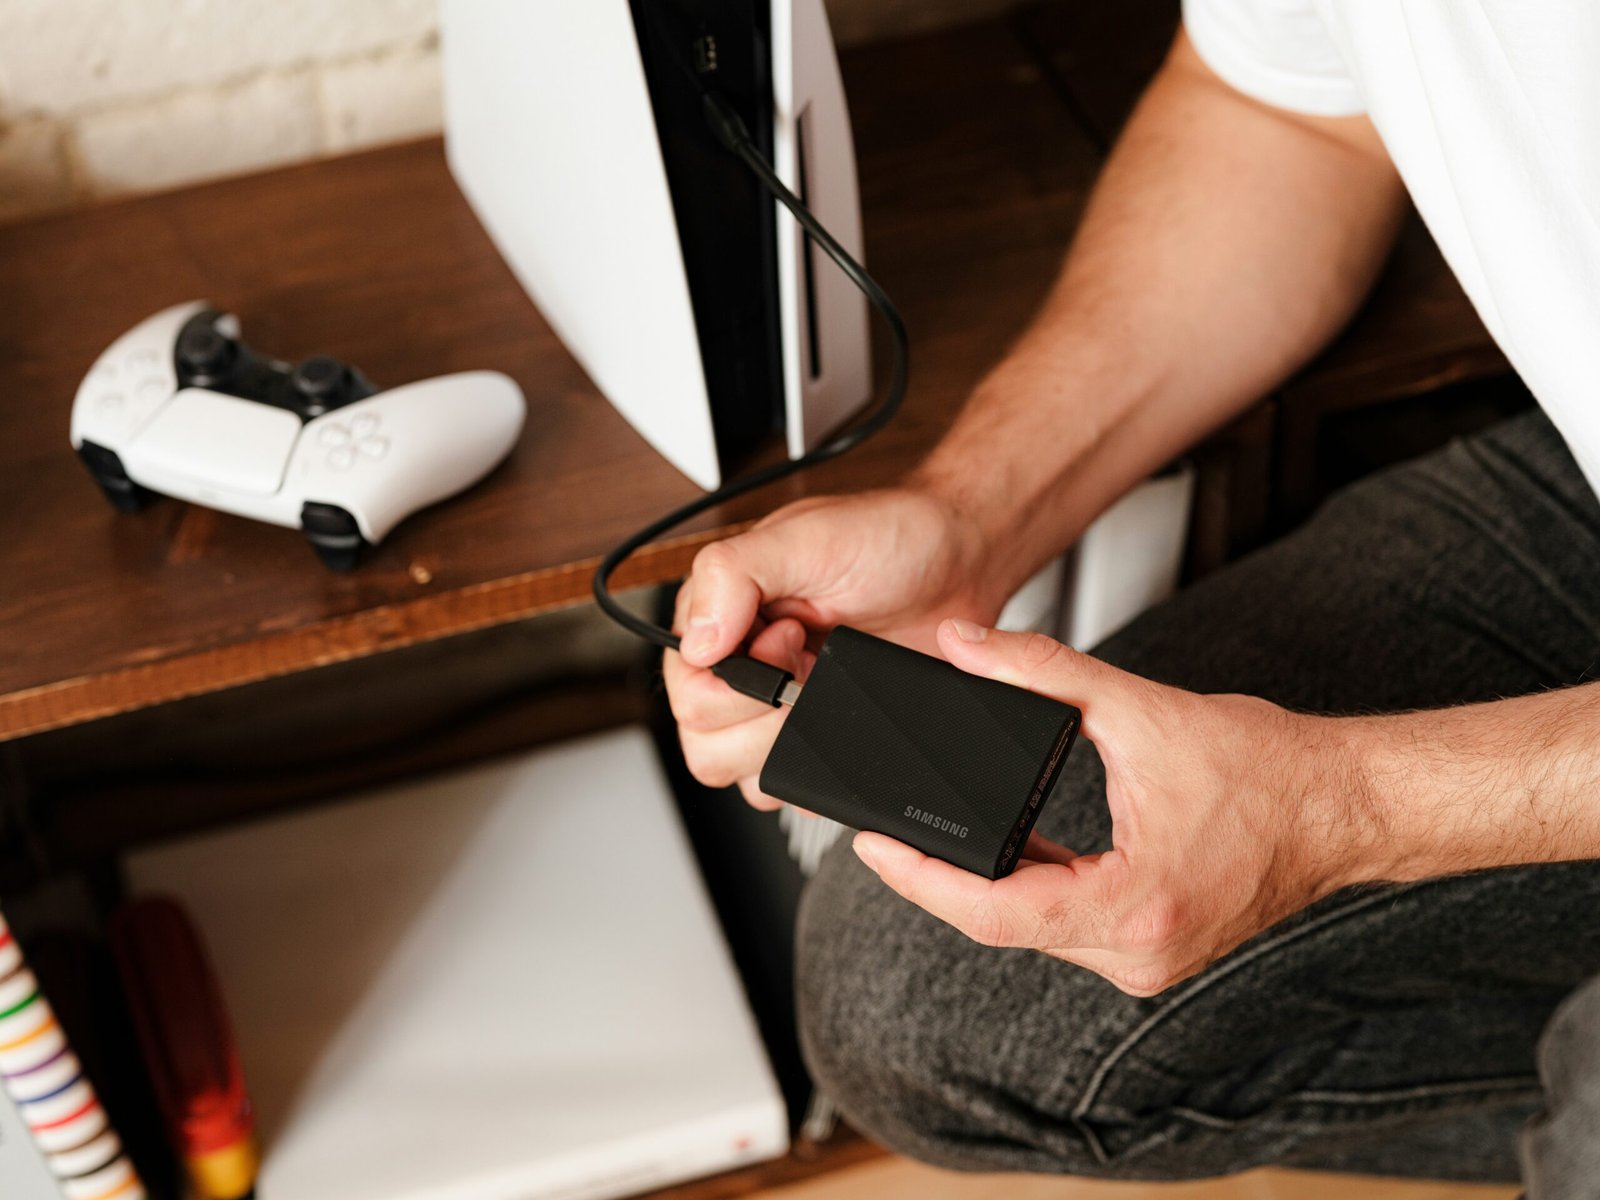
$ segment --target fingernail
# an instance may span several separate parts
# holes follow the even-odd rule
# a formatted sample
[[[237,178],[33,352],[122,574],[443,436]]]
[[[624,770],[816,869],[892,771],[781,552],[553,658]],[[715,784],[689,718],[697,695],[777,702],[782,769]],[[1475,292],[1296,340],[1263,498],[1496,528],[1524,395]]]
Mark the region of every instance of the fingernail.
[[[714,619],[707,617],[699,617],[692,619],[681,646],[685,653],[701,656],[707,655],[713,651],[717,643],[717,627]]]
[[[951,618],[951,624],[956,634],[960,640],[971,643],[981,642],[986,638],[988,630],[984,627],[960,618]]]
[[[857,838],[852,841],[852,848],[860,860],[870,869],[877,873],[878,869],[875,859],[869,850],[864,849],[861,840]]]

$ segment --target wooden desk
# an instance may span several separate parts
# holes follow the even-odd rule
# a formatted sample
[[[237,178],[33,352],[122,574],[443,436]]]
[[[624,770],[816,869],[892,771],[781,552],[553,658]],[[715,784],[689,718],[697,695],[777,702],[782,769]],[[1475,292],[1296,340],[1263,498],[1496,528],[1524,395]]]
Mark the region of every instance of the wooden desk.
[[[0,631],[0,741],[472,630],[585,600],[596,558],[623,535],[694,491],[607,406],[551,333],[495,252],[448,175],[438,141],[427,141],[0,228],[0,294],[9,298],[0,328]],[[1144,59],[1122,76],[1103,68],[1117,54],[1062,5],[1034,9],[1029,20],[1000,21],[847,53],[844,66],[857,135],[870,263],[904,310],[913,338],[913,387],[903,417],[875,442],[841,461],[712,513],[685,534],[638,555],[620,584],[676,578],[700,545],[796,496],[884,482],[906,469],[941,432],[972,385],[1022,325],[1050,282],[1098,164],[1105,130],[1087,126],[1083,113],[1114,111],[1136,87]],[[474,367],[501,369],[521,383],[531,406],[527,430],[508,463],[470,494],[406,521],[359,571],[339,577],[322,568],[297,534],[165,500],[134,517],[111,512],[67,448],[70,399],[86,367],[115,336],[162,306],[201,296],[239,313],[252,344],[287,358],[336,351],[387,385]],[[1378,363],[1384,390],[1449,374],[1451,361],[1481,372],[1497,358],[1435,260],[1400,269],[1374,311],[1394,314],[1404,336],[1358,327],[1299,388],[1308,395],[1346,395]],[[1121,99],[1071,102],[1071,56],[1101,64],[1084,78]],[[1252,444],[1270,445],[1271,415],[1256,415]]]
[[[0,527],[7,568],[0,582],[0,740],[494,624],[585,599],[595,559],[630,530],[694,494],[693,486],[655,454],[604,401],[555,338],[499,258],[447,173],[439,142],[428,141],[0,228],[0,293],[10,298],[0,329]],[[71,398],[87,366],[114,337],[159,307],[199,296],[239,313],[251,344],[285,357],[336,351],[387,385],[475,367],[503,370],[521,383],[530,404],[527,430],[508,463],[470,494],[407,521],[358,572],[337,577],[318,564],[297,534],[166,500],[133,517],[104,505],[65,441]],[[883,480],[905,467],[934,437],[1046,287],[1097,164],[1092,151],[1004,25],[854,52],[846,64],[858,133],[871,263],[900,302],[915,336],[914,391],[898,425],[857,455],[709,516],[694,531],[640,555],[619,583],[659,581],[680,575],[701,543],[793,497]]]

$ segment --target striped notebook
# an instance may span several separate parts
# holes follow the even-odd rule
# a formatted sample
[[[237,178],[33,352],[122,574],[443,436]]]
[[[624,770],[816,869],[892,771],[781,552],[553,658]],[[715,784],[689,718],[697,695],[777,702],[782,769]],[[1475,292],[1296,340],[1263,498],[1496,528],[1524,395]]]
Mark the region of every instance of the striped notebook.
[[[7,1200],[61,1200],[62,1194],[58,1183],[47,1165],[42,1152],[38,1150],[19,1113],[4,1091],[0,1091],[0,1196]]]
[[[55,1180],[54,1191],[20,1191],[20,1197],[51,1196],[71,1200],[144,1200],[144,1189],[58,1021],[40,989],[4,919],[0,915],[0,1083],[33,1146]],[[0,1143],[0,1182],[8,1183],[3,1196],[11,1200],[10,1174],[13,1153],[19,1163],[26,1162],[19,1149]]]

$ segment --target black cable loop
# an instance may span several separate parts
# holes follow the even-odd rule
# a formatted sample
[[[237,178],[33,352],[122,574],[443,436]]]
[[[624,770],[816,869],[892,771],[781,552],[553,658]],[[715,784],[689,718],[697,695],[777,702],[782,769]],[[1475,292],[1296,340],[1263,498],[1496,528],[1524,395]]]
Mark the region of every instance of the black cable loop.
[[[626,610],[609,591],[610,577],[635,551],[680,524],[717,505],[847,452],[881,430],[900,408],[906,391],[909,371],[909,343],[904,321],[890,298],[862,266],[847,252],[778,176],[754,144],[740,118],[713,92],[704,95],[707,117],[718,139],[749,166],[763,184],[860,290],[890,327],[895,348],[890,387],[883,401],[867,418],[798,458],[777,463],[730,482],[670,512],[623,541],[603,558],[594,575],[593,595],[600,608],[618,624],[642,638],[664,648],[677,650],[680,642],[679,636]]]

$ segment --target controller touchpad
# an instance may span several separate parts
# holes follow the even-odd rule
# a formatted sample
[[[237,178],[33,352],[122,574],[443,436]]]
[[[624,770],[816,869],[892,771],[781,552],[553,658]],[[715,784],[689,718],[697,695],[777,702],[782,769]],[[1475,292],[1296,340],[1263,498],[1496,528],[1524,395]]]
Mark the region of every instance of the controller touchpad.
[[[286,465],[301,428],[301,420],[288,410],[195,389],[181,390],[156,416],[128,450],[128,457],[146,470],[157,471],[234,492],[267,495],[279,490]]]

